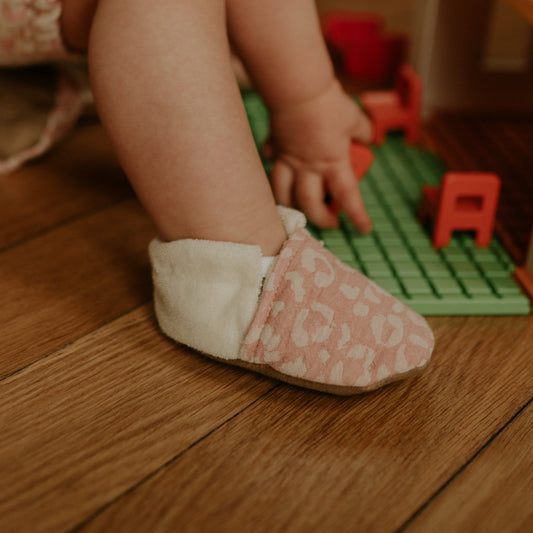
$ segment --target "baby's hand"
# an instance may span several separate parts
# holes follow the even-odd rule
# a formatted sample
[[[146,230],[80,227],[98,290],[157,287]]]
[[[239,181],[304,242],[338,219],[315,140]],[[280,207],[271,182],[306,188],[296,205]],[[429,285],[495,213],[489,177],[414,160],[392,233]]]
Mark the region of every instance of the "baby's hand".
[[[361,232],[365,233],[371,230],[372,225],[363,203],[356,178],[351,167],[349,149],[352,140],[367,143],[372,140],[372,128],[369,120],[335,80],[324,93],[316,98],[285,108],[271,110],[271,137],[266,148],[275,160],[271,177],[272,188],[277,202],[283,205],[295,207],[303,211],[312,223],[323,228],[338,227],[338,218],[326,201],[327,194],[344,211]]]

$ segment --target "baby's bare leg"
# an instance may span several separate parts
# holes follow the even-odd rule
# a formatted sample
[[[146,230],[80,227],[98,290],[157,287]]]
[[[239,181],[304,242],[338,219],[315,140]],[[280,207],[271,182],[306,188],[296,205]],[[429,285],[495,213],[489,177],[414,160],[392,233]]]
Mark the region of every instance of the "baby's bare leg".
[[[225,21],[225,6],[223,1],[203,0],[188,1],[168,0],[148,3],[143,0],[105,0],[97,6],[89,36],[89,63],[92,85],[100,117],[109,134],[121,162],[137,194],[164,240],[191,238],[259,244],[265,255],[275,255],[286,236],[276,210],[272,194],[253,141],[232,68]]]
[[[260,90],[270,104],[297,105],[300,98],[311,99],[313,109],[321,85],[333,75],[318,39],[318,27],[309,10],[312,0],[272,0],[280,10],[265,31],[264,26],[271,3],[258,0],[178,0],[100,0],[90,32],[90,68],[99,111],[128,176],[165,240],[195,238],[260,244],[265,254],[275,254],[286,237],[251,137],[232,70],[225,26],[225,10],[231,8],[233,34]],[[265,262],[257,247],[188,240],[166,243],[154,238],[149,248],[153,268],[155,313],[162,330],[173,339],[219,359],[313,388],[345,394],[373,388],[418,370],[429,360],[434,339],[425,321],[354,270],[344,266],[307,233],[300,231],[306,219],[293,209],[282,212],[290,236],[283,251],[273,263],[263,297],[257,299],[264,284]],[[328,126],[330,113],[325,121],[314,119],[288,133],[304,137],[310,125]],[[396,345],[390,347],[383,342],[381,329],[392,327]],[[312,68],[298,68],[307,53],[322,64]],[[364,313],[355,313],[353,301],[360,294]],[[294,60],[274,60],[287,49]],[[346,132],[342,150],[347,156],[350,135]],[[293,84],[274,83],[278,75],[287,81],[294,75]],[[263,46],[277,36],[280,40],[277,47]],[[365,341],[353,347],[352,339]],[[259,48],[252,40],[261,39]]]
[[[371,230],[371,222],[366,212],[349,159],[349,146],[351,141],[368,142],[373,138],[371,124],[364,114],[344,92],[334,77],[334,71],[322,36],[314,0],[226,0],[232,44],[243,60],[256,87],[269,105],[271,122],[271,145],[276,159],[271,176],[272,186],[279,204],[301,208],[312,223],[325,227],[337,227],[338,219],[324,200],[329,194],[362,232]]]
[[[284,108],[313,99],[322,94],[331,84],[334,78],[334,71],[321,33],[317,11],[313,0],[238,0],[226,0],[228,16],[228,25],[233,46],[244,62],[254,83],[271,109]]]

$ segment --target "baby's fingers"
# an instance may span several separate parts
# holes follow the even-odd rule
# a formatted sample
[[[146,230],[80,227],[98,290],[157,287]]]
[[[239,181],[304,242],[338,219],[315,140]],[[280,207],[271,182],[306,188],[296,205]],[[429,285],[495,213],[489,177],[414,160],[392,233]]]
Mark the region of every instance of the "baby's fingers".
[[[373,126],[370,120],[364,112],[358,107],[356,113],[351,130],[351,136],[353,140],[360,142],[364,144],[368,144],[372,142],[374,135]]]
[[[294,207],[293,195],[292,190],[293,190],[294,174],[292,168],[283,161],[279,159],[274,162],[271,174],[271,186],[276,202],[281,205],[288,207]]]
[[[348,217],[362,233],[367,233],[371,231],[372,227],[372,223],[365,207],[359,188],[358,181],[354,175],[349,163],[346,163],[332,171],[327,177],[328,190],[338,207],[345,212]]]
[[[297,176],[295,183],[295,187],[294,191],[297,207],[303,211],[311,223],[323,228],[334,228],[338,226],[338,217],[334,214],[329,206],[325,203],[326,191],[325,184],[322,176],[312,173],[305,173]]]

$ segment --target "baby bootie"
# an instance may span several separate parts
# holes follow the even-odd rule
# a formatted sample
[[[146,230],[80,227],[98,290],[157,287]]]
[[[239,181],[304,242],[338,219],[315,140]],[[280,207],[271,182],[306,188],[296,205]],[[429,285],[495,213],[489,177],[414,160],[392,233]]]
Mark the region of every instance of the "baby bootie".
[[[279,212],[288,236],[265,282],[262,276],[260,246],[187,239],[166,243],[155,238],[149,249],[153,269],[155,310],[161,329],[173,339],[198,350],[215,359],[250,369],[286,382],[317,390],[346,395],[372,390],[420,371],[429,361],[434,343],[433,334],[423,318],[357,271],[346,265],[322,246],[305,228],[305,217],[298,211],[280,207]]]

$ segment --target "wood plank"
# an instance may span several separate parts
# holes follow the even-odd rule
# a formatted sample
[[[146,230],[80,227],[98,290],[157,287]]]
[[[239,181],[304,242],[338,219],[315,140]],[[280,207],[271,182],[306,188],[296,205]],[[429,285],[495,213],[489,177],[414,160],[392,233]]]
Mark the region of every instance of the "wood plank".
[[[430,319],[436,333],[437,347],[432,364],[421,377],[360,397],[342,399],[281,386],[204,439],[151,478],[108,507],[80,530],[85,532],[100,531],[241,531],[245,532],[296,531],[392,531],[399,527],[466,463],[533,395],[533,367],[530,363],[533,328],[533,317],[436,318]]]
[[[433,531],[498,533],[505,532],[533,531],[533,404],[530,403],[480,454],[480,455],[457,476],[405,530],[409,533]]]
[[[3,533],[62,531],[70,528],[166,464],[226,420],[232,417],[274,386],[274,382],[247,372],[216,363],[178,346],[158,333],[150,303],[78,340],[73,344],[0,383],[0,424],[2,428],[0,443],[0,513]],[[130,531],[143,531],[135,527]]]
[[[405,531],[409,533],[436,531],[458,532],[462,531],[492,533],[519,531],[533,531],[533,406],[531,402],[463,471],[421,512]]]
[[[151,279],[147,251],[148,242],[155,233],[152,225],[135,199],[128,199],[116,205],[71,223],[0,253],[0,292],[2,299],[0,310],[0,379],[25,366],[149,300],[151,296]]]
[[[133,194],[130,187],[115,158],[109,142],[98,122],[94,120],[85,120],[76,129],[60,146],[37,161],[22,168],[16,172],[6,175],[0,175],[0,250],[81,215],[101,208]]]

